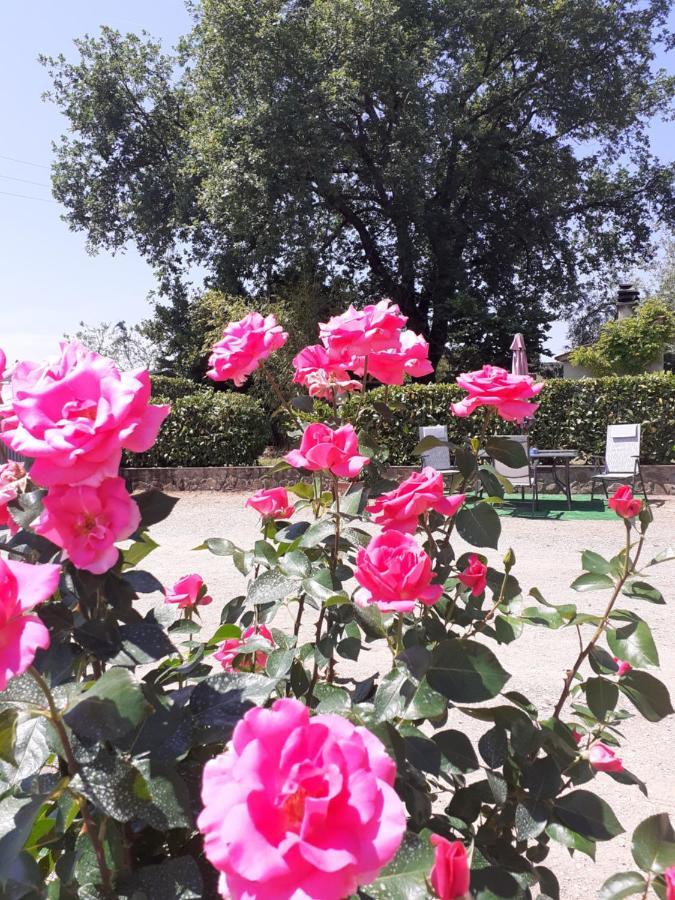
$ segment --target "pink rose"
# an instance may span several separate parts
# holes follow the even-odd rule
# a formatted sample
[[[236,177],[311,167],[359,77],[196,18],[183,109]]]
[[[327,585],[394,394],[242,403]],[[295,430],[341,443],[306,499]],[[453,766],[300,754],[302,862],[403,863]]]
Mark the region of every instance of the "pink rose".
[[[638,515],[642,507],[642,502],[634,497],[632,490],[628,485],[623,485],[617,489],[608,502],[609,508],[613,509],[617,515],[625,519],[630,519]]]
[[[434,369],[428,358],[429,347],[425,339],[411,331],[407,330],[400,333],[398,346],[385,350],[369,353],[367,357],[367,371],[369,375],[387,385],[402,385],[406,374],[412,377],[420,377],[433,373]],[[354,368],[356,374],[363,376],[365,367],[365,358],[361,358]]]
[[[465,494],[444,497],[444,484],[442,474],[431,467],[424,467],[421,472],[415,472],[396,488],[379,496],[369,503],[365,510],[373,516],[373,521],[387,530],[393,529],[412,534],[417,526],[419,517],[430,510],[434,510],[440,514],[447,516],[454,516],[465,500]]]
[[[245,505],[254,509],[264,518],[281,519],[285,519],[290,518],[296,509],[290,502],[286,488],[282,487],[258,490],[247,500]]]
[[[356,310],[352,304],[348,310],[340,315],[332,317],[327,323],[320,323],[320,337],[325,346],[334,354],[348,353],[354,356],[364,356],[372,353],[399,347],[399,333],[407,321],[407,317],[401,314],[399,307],[388,300],[384,300],[372,305],[366,305],[363,310]]]
[[[4,378],[5,371],[7,363],[6,355],[4,351],[0,347],[0,381]]]
[[[139,509],[126,490],[125,481],[120,477],[106,479],[96,485],[58,486],[50,489],[43,500],[44,510],[33,530],[63,549],[65,556],[77,567],[99,575],[107,571],[117,562],[119,554],[115,542],[129,537],[138,528],[141,518]]]
[[[319,900],[344,900],[364,884],[370,883],[395,855],[405,831],[405,808],[393,788],[396,768],[380,740],[364,727],[356,726],[340,715],[326,714],[310,716],[308,708],[296,699],[277,699],[270,709],[251,708],[237,725],[226,752],[206,763],[202,785],[203,808],[197,823],[204,836],[205,855],[221,874],[219,888],[222,897],[263,900]]]
[[[32,664],[38,648],[45,649],[51,644],[49,632],[38,616],[25,614],[50,597],[58,587],[60,566],[50,564],[36,565],[0,559],[0,692],[5,690],[8,680],[25,672]]]
[[[460,840],[451,842],[438,834],[431,834],[430,841],[435,848],[434,863],[429,877],[432,887],[441,900],[459,900],[468,893],[470,884],[470,874],[466,852],[463,844]]]
[[[294,383],[304,385],[308,390],[309,396],[332,399],[334,390],[339,395],[344,393],[363,389],[361,383],[351,378],[348,370],[353,362],[351,356],[344,356],[340,354],[336,357],[331,356],[321,344],[307,346],[292,360],[295,371],[293,379]]]
[[[674,866],[667,869],[664,874],[666,890],[666,900],[675,900],[675,866]]]
[[[357,565],[354,575],[361,587],[354,594],[356,604],[363,606],[374,602],[382,612],[410,612],[415,606],[416,600],[427,606],[436,603],[444,591],[441,585],[431,583],[433,576],[431,560],[411,536],[391,529],[372,539],[366,548],[360,548],[357,555]]]
[[[277,322],[274,315],[263,316],[256,312],[250,312],[240,321],[227,324],[221,340],[214,345],[208,363],[210,367],[206,374],[214,381],[233,380],[236,386],[242,386],[250,374],[257,369],[261,362],[286,343],[288,335]]]
[[[573,739],[577,746],[580,744],[583,737],[582,733],[578,732],[576,729],[572,729],[572,735]]]
[[[543,382],[537,383],[529,376],[513,375],[503,368],[486,365],[480,370],[463,374],[457,378],[457,383],[468,392],[469,396],[457,403],[450,404],[454,414],[460,417],[468,416],[481,406],[494,407],[502,420],[522,422],[524,418],[532,417],[540,404],[527,402],[543,390]]]
[[[147,370],[120,373],[113,361],[87,350],[77,341],[61,344],[61,355],[44,364],[25,362],[15,368],[11,381],[12,398],[2,412],[2,440],[15,451],[36,460],[31,469],[31,480],[47,487],[60,484],[95,483],[117,474],[123,448],[135,452],[147,451],[155,441],[159,429],[171,407],[149,405],[151,386]]]
[[[191,574],[185,576],[180,579],[170,588],[164,591],[166,603],[175,604],[181,609],[190,608],[207,605],[212,602],[212,597],[207,594],[207,588],[201,576],[197,574]]]
[[[487,582],[487,568],[476,554],[471,554],[469,558],[469,562],[467,566],[458,576],[458,580],[467,587],[470,588],[472,596],[479,596],[484,592]]]
[[[621,677],[631,671],[633,667],[629,662],[621,660],[617,657],[613,657],[613,661],[617,664],[617,676]]]
[[[601,742],[596,742],[589,748],[588,755],[590,764],[596,771],[607,772],[618,772],[623,770],[623,762],[610,747]]]
[[[21,484],[26,477],[26,472],[24,467],[20,462],[10,461],[0,466],[0,526],[6,526],[14,534],[19,529],[8,511],[8,504],[12,501],[17,498]]]
[[[338,477],[355,478],[370,461],[367,457],[358,455],[358,442],[356,432],[351,424],[344,425],[334,430],[322,423],[313,423],[304,430],[299,450],[292,450],[283,458],[293,467],[307,469],[311,471],[328,470]]]
[[[257,627],[251,626],[242,633],[241,638],[232,638],[224,641],[213,655],[221,664],[223,670],[232,672],[236,669],[240,671],[253,671],[257,668],[263,669],[267,662],[267,653],[261,650],[255,652],[254,657],[249,664],[243,663],[235,668],[234,661],[241,652],[241,648],[250,640],[254,638],[260,638],[269,644],[270,651],[276,646],[273,636],[267,627],[263,624]]]

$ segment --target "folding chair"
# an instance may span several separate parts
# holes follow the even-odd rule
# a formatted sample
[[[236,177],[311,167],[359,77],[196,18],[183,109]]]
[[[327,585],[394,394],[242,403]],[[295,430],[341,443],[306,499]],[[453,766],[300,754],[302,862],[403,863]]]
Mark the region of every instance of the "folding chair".
[[[602,470],[592,475],[591,482],[591,500],[593,500],[596,480],[602,484],[606,499],[609,496],[607,486],[614,482],[629,482],[634,490],[638,477],[646,502],[649,502],[640,465],[641,424],[622,424],[608,425],[607,430],[604,463]]]
[[[529,440],[527,435],[498,435],[500,437],[522,445],[528,461],[525,466],[514,468],[508,466],[496,459],[493,460],[493,465],[497,473],[507,479],[515,487],[521,489],[521,498],[525,500],[525,488],[529,489],[532,494],[532,512],[535,513],[538,497],[536,477],[536,470],[529,463]]]
[[[448,445],[448,437],[447,426],[426,426],[420,427],[418,432],[420,441],[426,437],[433,437],[445,442],[444,445],[435,447],[421,453],[421,463],[422,467],[429,466],[444,474],[451,475],[459,474],[459,469],[453,466]]]

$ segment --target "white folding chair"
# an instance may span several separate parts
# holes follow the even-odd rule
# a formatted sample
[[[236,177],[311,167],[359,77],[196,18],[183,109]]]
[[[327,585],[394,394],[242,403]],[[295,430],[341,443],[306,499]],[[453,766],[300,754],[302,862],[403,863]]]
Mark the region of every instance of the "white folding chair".
[[[622,424],[608,425],[607,430],[604,463],[602,470],[592,475],[591,482],[591,501],[594,496],[595,482],[599,481],[603,486],[605,497],[608,497],[608,484],[615,482],[629,482],[634,490],[638,477],[646,502],[648,499],[640,464],[641,424]]]
[[[526,488],[532,492],[532,511],[535,512],[537,501],[537,494],[536,471],[529,463],[529,440],[527,435],[498,435],[500,437],[522,445],[527,459],[527,465],[515,468],[510,467],[496,459],[493,459],[493,465],[496,472],[507,479],[516,488],[521,488],[521,496],[524,501]]]
[[[418,433],[420,441],[426,437],[434,437],[441,441],[445,442],[444,445],[437,446],[425,451],[421,454],[421,463],[422,467],[429,466],[444,474],[453,475],[459,473],[459,469],[452,465],[451,457],[448,442],[448,437],[447,426],[427,426],[419,427]]]

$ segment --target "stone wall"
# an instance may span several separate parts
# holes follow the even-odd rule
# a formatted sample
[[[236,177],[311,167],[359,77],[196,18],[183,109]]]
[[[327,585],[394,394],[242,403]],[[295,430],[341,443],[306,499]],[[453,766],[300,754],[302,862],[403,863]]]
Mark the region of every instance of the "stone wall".
[[[124,468],[121,473],[125,478],[130,489],[160,488],[167,491],[214,491],[251,492],[264,487],[291,484],[302,476],[297,470],[288,469],[272,474],[269,467],[256,466],[230,467],[161,468]],[[654,495],[675,494],[675,465],[652,465],[642,467],[648,493]],[[571,470],[573,493],[590,493],[590,477],[594,470],[589,466],[572,465]],[[414,471],[415,467],[398,466],[389,468],[388,476],[400,482]],[[541,472],[540,492],[552,492],[558,488]],[[598,483],[598,490],[602,494],[602,486]]]

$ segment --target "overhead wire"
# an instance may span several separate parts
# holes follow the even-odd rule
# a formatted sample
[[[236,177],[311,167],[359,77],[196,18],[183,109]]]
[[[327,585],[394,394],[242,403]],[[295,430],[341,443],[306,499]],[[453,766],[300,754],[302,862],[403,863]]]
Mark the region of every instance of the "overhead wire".
[[[34,167],[46,169],[50,169],[50,166],[43,164],[36,163],[21,159],[3,155],[0,154],[0,159]]]
[[[50,188],[52,186],[47,183],[33,181],[3,174],[0,174],[0,178],[14,181],[28,184],[38,186]]]
[[[0,190],[0,195],[4,195],[19,198],[33,200],[50,203],[56,203],[57,201],[47,198],[42,197],[38,197],[5,191]]]

